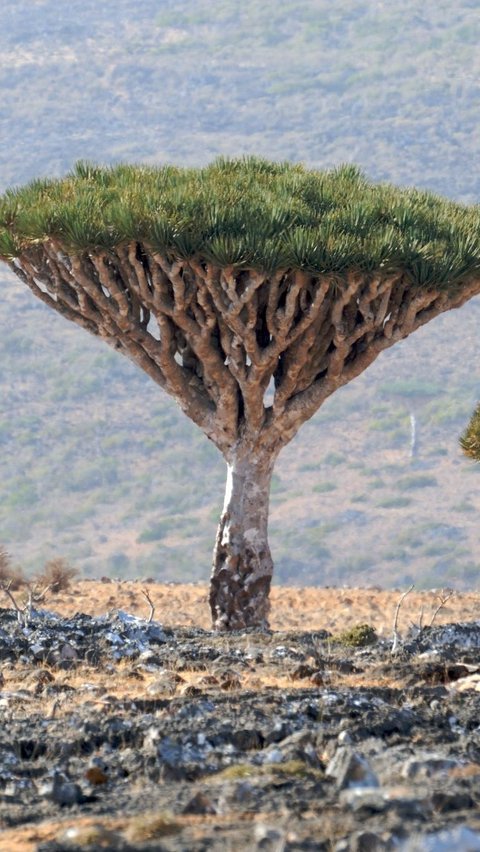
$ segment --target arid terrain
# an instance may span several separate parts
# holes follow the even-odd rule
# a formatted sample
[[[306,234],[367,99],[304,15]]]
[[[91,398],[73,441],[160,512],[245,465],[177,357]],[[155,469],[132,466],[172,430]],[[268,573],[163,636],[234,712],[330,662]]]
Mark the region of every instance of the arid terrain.
[[[155,608],[155,620],[163,625],[197,627],[210,630],[211,624],[208,602],[208,585],[204,583],[179,584],[171,583],[165,584],[147,581],[117,581],[106,578],[102,581],[77,581],[70,591],[51,596],[45,605],[62,615],[70,616],[77,612],[98,616],[112,609],[120,609],[141,617],[149,616],[149,606],[142,593],[142,589],[147,589]],[[333,632],[348,629],[354,624],[367,622],[386,638],[391,636],[396,605],[405,588],[385,591],[375,587],[365,589],[273,586],[271,597],[272,604],[270,626],[273,631],[309,631],[328,630]],[[413,623],[418,623],[423,609],[423,623],[428,624],[437,606],[443,589],[427,591],[412,591],[402,606],[399,614],[398,627],[402,633]],[[475,620],[480,617],[480,592],[463,593],[457,592],[450,597],[435,619],[436,624]]]
[[[396,653],[391,654],[395,612],[405,589],[385,592],[378,589],[273,589],[271,632],[221,635],[210,632],[206,584],[163,585],[147,581],[79,581],[67,592],[52,596],[22,625],[6,599],[0,602],[0,852],[63,852],[88,849],[182,852],[219,850],[319,850],[327,852],[404,849],[419,852],[443,832],[454,849],[480,849],[480,737],[478,733],[480,668],[479,594],[451,594],[445,590],[407,594],[398,613]]]

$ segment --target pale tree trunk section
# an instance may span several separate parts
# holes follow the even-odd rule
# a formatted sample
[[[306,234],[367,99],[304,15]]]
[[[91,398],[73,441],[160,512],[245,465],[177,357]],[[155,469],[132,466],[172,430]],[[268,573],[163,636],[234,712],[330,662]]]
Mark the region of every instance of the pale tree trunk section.
[[[210,592],[210,603],[213,625],[218,630],[240,630],[253,627],[263,629],[268,628],[269,596],[273,567],[273,563],[268,542],[268,523],[270,484],[275,457],[242,452],[234,455],[228,466],[225,499],[214,550]]]

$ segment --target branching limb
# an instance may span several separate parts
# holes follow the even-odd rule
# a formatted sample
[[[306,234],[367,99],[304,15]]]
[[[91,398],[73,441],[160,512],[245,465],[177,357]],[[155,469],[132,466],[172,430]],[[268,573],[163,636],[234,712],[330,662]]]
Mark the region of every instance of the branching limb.
[[[10,600],[17,615],[17,620],[26,627],[30,621],[34,604],[42,601],[51,588],[51,585],[46,586],[40,592],[36,584],[27,584],[27,596],[22,606],[20,606],[11,591],[11,587],[13,580],[8,581],[10,582],[0,584],[0,591],[4,592]]]
[[[442,591],[438,599],[439,601],[438,605],[435,610],[430,621],[429,627],[432,627],[435,621],[437,616],[444,607],[445,607],[448,600],[452,598],[454,594],[454,590],[442,590]]]
[[[11,579],[8,583],[0,585],[0,590],[4,592],[10,600],[17,615],[19,622],[23,621],[22,620],[23,614],[23,609],[18,604],[10,589],[13,581]]]
[[[155,607],[153,603],[149,594],[148,590],[142,588],[141,592],[144,597],[149,605],[150,609],[149,615],[147,621],[147,623],[151,623],[154,617],[155,611]]]
[[[110,251],[100,250],[70,255],[56,239],[27,248],[10,266],[43,302],[120,350],[177,400],[184,411],[227,456],[241,438],[264,449],[285,445],[331,394],[365,370],[381,352],[443,311],[460,305],[480,290],[480,278],[472,278],[451,291],[413,288],[402,271],[389,275],[350,272],[343,275],[315,275],[294,269],[278,270],[271,275],[251,269],[223,268],[196,259],[174,261],[135,241]],[[273,376],[275,385],[273,407],[265,403],[265,394]]]
[[[328,397],[338,388],[362,373],[378,356],[385,349],[404,338],[442,312],[459,307],[480,290],[480,278],[472,278],[452,292],[431,290],[419,292],[408,287],[407,283],[398,276],[382,285],[372,303],[372,311],[374,316],[360,324],[362,337],[355,327],[348,329],[348,319],[354,312],[347,310],[346,292],[349,291],[354,303],[357,299],[352,278],[345,292],[336,303],[331,314],[334,331],[328,362],[323,372],[315,378],[309,386],[292,394],[286,403],[284,414],[272,423],[272,434],[277,433],[293,436],[304,421],[310,418]],[[385,296],[387,292],[391,293],[389,304],[385,307]],[[365,301],[361,310],[366,311]]]

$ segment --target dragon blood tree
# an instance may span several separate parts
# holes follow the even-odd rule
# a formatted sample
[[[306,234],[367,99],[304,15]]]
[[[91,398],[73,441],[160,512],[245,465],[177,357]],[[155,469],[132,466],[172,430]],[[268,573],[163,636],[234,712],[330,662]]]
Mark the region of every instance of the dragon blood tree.
[[[309,171],[299,165],[277,164],[251,158],[233,161],[219,160],[204,169],[128,167],[101,168],[82,162],[63,180],[43,180],[6,193],[0,201],[0,255],[40,300],[130,358],[173,398],[224,455],[228,469],[226,493],[215,544],[210,599],[214,627],[225,630],[267,626],[273,565],[267,538],[270,481],[277,455],[331,394],[364,371],[380,353],[444,311],[459,306],[480,291],[480,212],[422,192],[371,184],[351,165],[323,173]]]

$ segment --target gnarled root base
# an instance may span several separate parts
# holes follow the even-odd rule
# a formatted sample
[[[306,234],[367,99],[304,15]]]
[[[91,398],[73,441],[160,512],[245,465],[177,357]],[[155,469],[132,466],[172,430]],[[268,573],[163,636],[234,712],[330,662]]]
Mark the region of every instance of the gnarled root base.
[[[220,630],[242,630],[247,628],[268,629],[268,618],[270,610],[269,596],[273,569],[273,563],[268,549],[257,553],[246,549],[241,559],[229,553],[226,547],[219,544],[215,554],[216,558],[212,574],[209,599],[214,629]]]
[[[249,628],[268,629],[269,596],[273,567],[268,541],[268,511],[270,480],[275,456],[265,457],[249,453],[248,448],[229,462],[224,506],[218,529],[214,551],[210,595],[210,604],[214,629],[220,630],[241,630]]]

